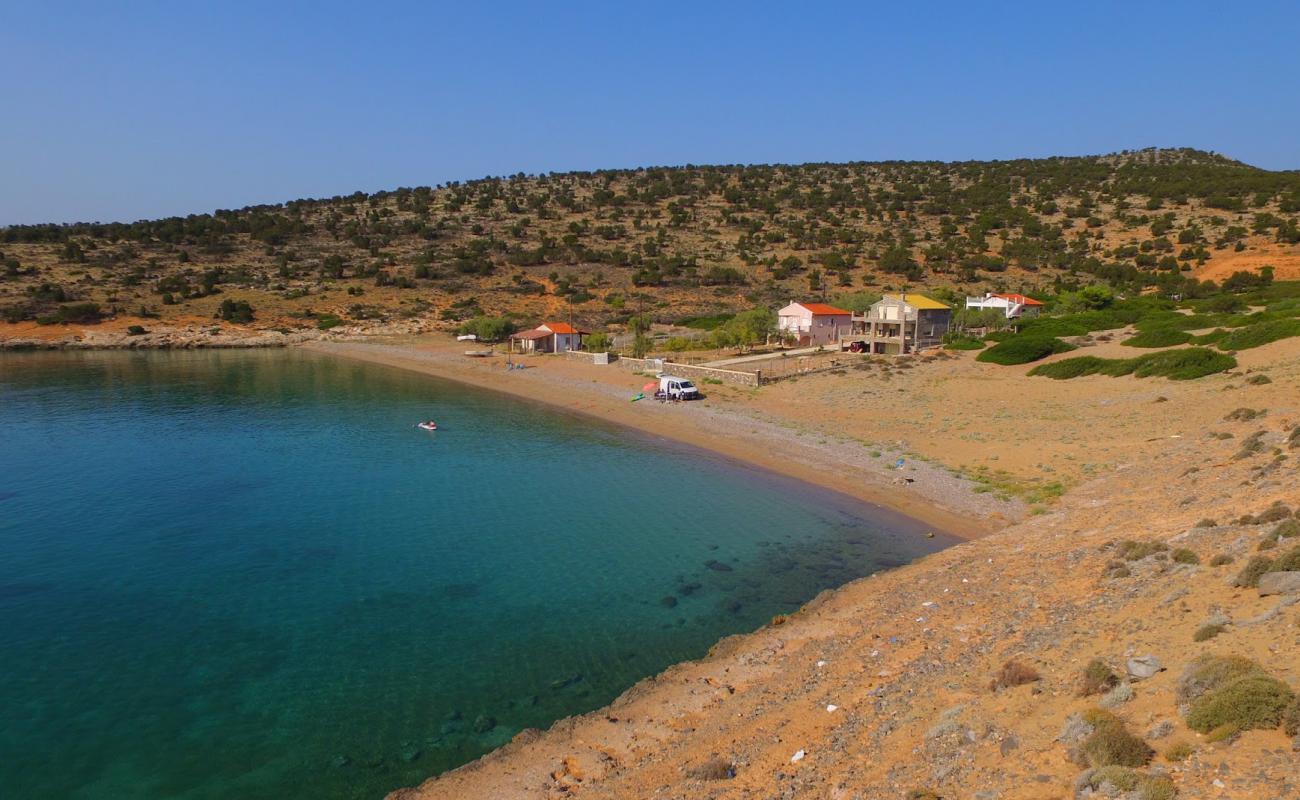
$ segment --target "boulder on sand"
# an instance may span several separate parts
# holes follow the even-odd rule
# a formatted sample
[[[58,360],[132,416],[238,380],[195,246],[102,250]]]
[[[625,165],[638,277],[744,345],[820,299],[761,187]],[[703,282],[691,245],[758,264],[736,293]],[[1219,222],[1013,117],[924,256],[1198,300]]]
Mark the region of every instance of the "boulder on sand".
[[[1283,572],[1271,572],[1263,574],[1259,579],[1258,590],[1261,596],[1285,594],[1300,594],[1300,571],[1285,571]]]

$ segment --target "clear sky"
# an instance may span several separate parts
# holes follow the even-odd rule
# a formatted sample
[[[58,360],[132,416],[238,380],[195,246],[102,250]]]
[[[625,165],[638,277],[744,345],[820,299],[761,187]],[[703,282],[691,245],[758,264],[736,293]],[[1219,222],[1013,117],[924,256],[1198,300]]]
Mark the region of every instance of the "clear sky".
[[[1300,169],[1300,2],[950,2],[828,3],[594,2],[590,3],[384,2],[0,2],[0,223],[128,220],[515,173],[655,165],[907,159],[980,159],[1099,153],[1148,146],[1189,146],[1211,150],[1272,169]]]

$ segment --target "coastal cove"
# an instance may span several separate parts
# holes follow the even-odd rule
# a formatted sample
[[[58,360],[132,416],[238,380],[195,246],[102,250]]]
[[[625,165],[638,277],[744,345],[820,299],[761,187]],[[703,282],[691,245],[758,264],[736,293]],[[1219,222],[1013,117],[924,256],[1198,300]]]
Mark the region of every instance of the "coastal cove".
[[[953,544],[957,539],[900,513],[677,441],[438,378],[301,349],[233,351],[20,353],[0,356],[0,643],[8,655],[0,700],[9,711],[0,729],[0,781],[22,797],[376,797],[472,760],[528,729],[600,707],[638,681],[682,660],[698,658],[722,637],[752,630],[829,589]],[[413,429],[414,421],[434,417],[442,430],[433,434]]]

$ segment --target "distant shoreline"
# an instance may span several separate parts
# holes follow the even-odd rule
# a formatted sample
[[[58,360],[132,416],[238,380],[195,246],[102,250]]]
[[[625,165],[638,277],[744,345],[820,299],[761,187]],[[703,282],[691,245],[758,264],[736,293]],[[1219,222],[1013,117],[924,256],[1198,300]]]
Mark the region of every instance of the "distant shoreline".
[[[775,422],[763,420],[732,410],[710,406],[708,401],[678,406],[628,402],[638,379],[630,374],[597,367],[583,367],[588,370],[603,370],[601,380],[567,374],[557,375],[558,359],[525,360],[537,368],[509,374],[487,360],[467,359],[453,343],[405,342],[338,342],[317,341],[300,344],[304,350],[407,370],[498,392],[707,450],[752,466],[839,493],[920,522],[940,532],[967,540],[982,537],[1006,525],[979,513],[974,502],[980,497],[940,467],[922,462],[908,463],[909,474],[916,475],[915,484],[899,484],[888,467],[845,463],[844,446],[809,440]],[[628,389],[617,388],[619,382],[630,384]]]

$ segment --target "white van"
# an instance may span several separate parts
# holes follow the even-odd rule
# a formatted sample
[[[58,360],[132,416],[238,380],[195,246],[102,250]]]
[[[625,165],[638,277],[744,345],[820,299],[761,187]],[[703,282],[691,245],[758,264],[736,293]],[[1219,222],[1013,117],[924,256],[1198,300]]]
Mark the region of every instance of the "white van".
[[[665,399],[676,400],[693,400],[701,398],[698,388],[690,380],[669,376],[660,376],[659,381],[659,388],[657,395]]]

